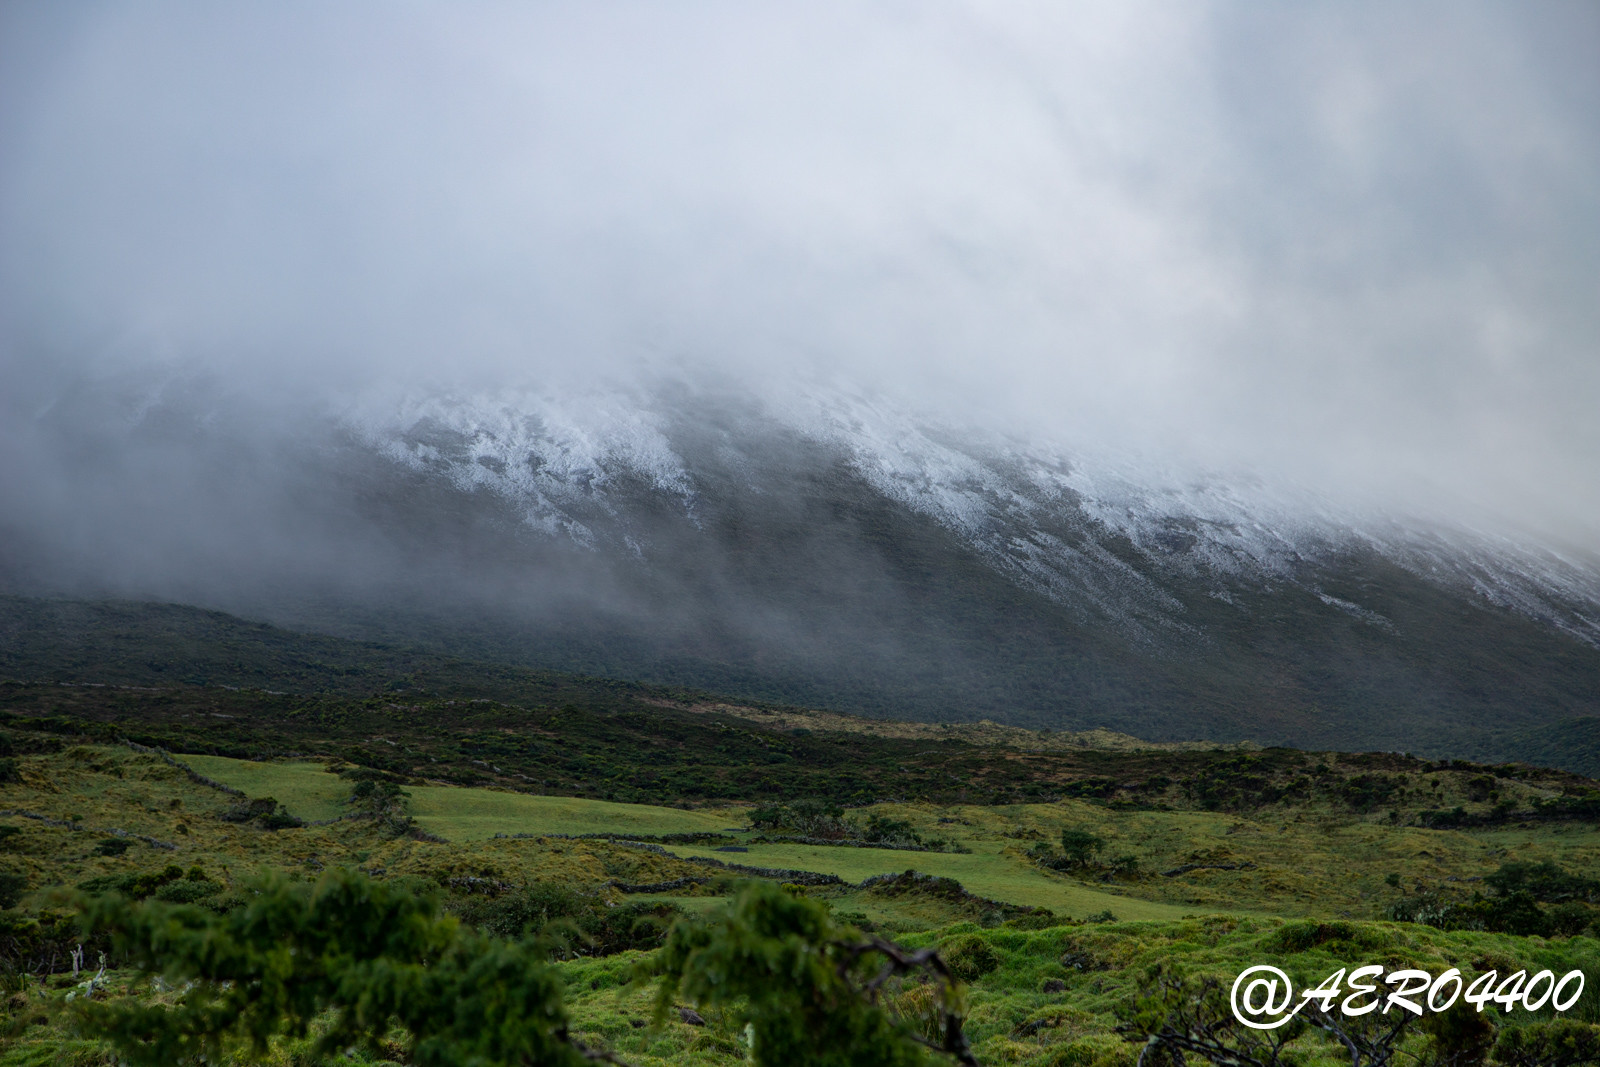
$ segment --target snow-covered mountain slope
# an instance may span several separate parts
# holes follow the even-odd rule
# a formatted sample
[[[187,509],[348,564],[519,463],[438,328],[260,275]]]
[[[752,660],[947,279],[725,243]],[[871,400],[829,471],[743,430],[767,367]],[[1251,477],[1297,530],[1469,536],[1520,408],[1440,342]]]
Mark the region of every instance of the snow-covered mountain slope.
[[[997,718],[1030,725],[1110,727],[1145,736],[1492,753],[1497,730],[1534,729],[1565,717],[1600,714],[1600,564],[1498,532],[1363,509],[1255,475],[1194,471],[1113,452],[1013,439],[843,389],[707,390],[678,386],[419,394],[265,407],[221,390],[170,383],[81,390],[41,411],[34,428],[37,480],[6,494],[0,584],[11,590],[180,600],[325,632],[430,645],[465,656],[687,685],[742,696],[925,719]]]
[[[1312,591],[1324,605],[1383,630],[1394,625],[1378,611],[1320,589],[1319,571],[1355,554],[1372,553],[1429,582],[1554,627],[1589,646],[1600,647],[1600,570],[1595,563],[1483,530],[1338,507],[1305,490],[1269,486],[1255,476],[1182,472],[1111,454],[1070,454],[941,423],[849,394],[810,392],[731,417],[715,408],[675,408],[657,398],[616,392],[557,398],[533,393],[419,398],[343,416],[358,441],[410,470],[443,478],[462,491],[491,493],[513,505],[529,527],[595,551],[608,543],[648,560],[648,544],[629,512],[643,493],[693,526],[704,495],[719,491],[699,476],[685,442],[714,427],[720,464],[735,472],[735,492],[782,493],[781,475],[762,462],[777,440],[796,439],[835,454],[881,497],[952,532],[1007,580],[1089,617],[1111,621],[1130,637],[1152,642],[1164,635],[1205,636],[1186,620],[1184,604],[1163,587],[1169,576],[1205,584],[1214,599],[1236,605],[1236,591],[1290,586]]]

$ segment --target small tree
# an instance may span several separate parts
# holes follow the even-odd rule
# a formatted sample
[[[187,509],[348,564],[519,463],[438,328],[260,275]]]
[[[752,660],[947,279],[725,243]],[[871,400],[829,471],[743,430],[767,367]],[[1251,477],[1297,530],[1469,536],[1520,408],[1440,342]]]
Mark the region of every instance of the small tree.
[[[1105,846],[1105,840],[1097,835],[1082,830],[1068,829],[1061,832],[1061,846],[1064,857],[1072,866],[1083,867],[1089,866],[1093,862],[1094,858]]]

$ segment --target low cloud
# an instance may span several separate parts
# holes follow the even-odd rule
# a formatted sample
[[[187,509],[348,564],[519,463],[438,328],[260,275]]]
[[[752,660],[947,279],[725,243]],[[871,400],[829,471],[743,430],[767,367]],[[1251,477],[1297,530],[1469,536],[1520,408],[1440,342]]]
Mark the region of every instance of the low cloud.
[[[1600,137],[1600,16],[1591,5],[1360,4],[1313,8],[1151,3],[1014,5],[822,4],[780,10],[742,5],[293,4],[257,6],[8,5],[0,21],[0,376],[3,458],[14,470],[38,459],[30,422],[80,379],[189,369],[260,395],[332,398],[388,386],[545,384],[680,365],[747,381],[835,375],[1008,430],[1140,447],[1205,463],[1245,464],[1354,492],[1489,510],[1582,545],[1600,535]]]

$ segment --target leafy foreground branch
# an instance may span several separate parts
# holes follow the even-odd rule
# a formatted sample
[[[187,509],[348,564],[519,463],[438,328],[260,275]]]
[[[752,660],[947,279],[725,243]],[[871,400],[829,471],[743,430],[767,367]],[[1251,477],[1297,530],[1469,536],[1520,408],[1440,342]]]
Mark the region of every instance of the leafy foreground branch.
[[[74,1002],[79,1023],[87,1032],[110,1041],[131,1067],[260,1059],[274,1038],[318,1036],[311,1055],[326,1058],[356,1046],[375,1051],[397,1029],[409,1037],[408,1061],[420,1067],[623,1063],[609,1052],[586,1047],[569,1033],[561,972],[551,961],[553,942],[537,935],[507,941],[479,933],[440,913],[435,899],[342,870],[311,886],[273,879],[258,884],[246,905],[221,914],[191,905],[110,897],[84,901],[87,934],[111,940],[116,963],[151,977],[138,996]],[[769,1065],[926,1065],[955,1062],[976,1067],[963,1033],[960,987],[933,949],[913,951],[835,924],[820,904],[756,882],[707,922],[681,923],[641,972],[659,978],[658,1022],[680,995],[704,1007],[726,1008],[745,1029],[755,1063]]]

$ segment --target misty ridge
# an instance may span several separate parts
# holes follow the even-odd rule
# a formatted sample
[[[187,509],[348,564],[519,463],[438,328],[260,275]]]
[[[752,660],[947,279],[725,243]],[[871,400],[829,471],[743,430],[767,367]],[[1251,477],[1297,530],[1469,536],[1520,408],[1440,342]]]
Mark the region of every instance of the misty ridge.
[[[348,7],[283,15],[202,7],[7,11],[0,137],[0,580],[15,595],[188,603],[316,632],[413,644],[463,655],[887,715],[1118,729],[1145,736],[1440,750],[1600,711],[1600,445],[1595,192],[1600,176],[1590,12],[1448,5],[1275,13],[1225,5],[996,11],[822,5],[804,17],[702,6],[672,12]]]
[[[793,383],[766,396],[680,375],[566,392],[376,393],[333,406],[300,406],[192,376],[119,378],[67,394],[34,423],[33,489],[9,515],[8,592],[190,603],[310,631],[431,648],[468,658],[684,685],[737,695],[924,720],[990,718],[1032,727],[1111,727],[1163,740],[1204,738],[1435,750],[1590,713],[1600,666],[1593,562],[1471,527],[1355,509],[1256,477],[1166,469],[1124,454],[1057,450],[908,411],[855,391]]]

